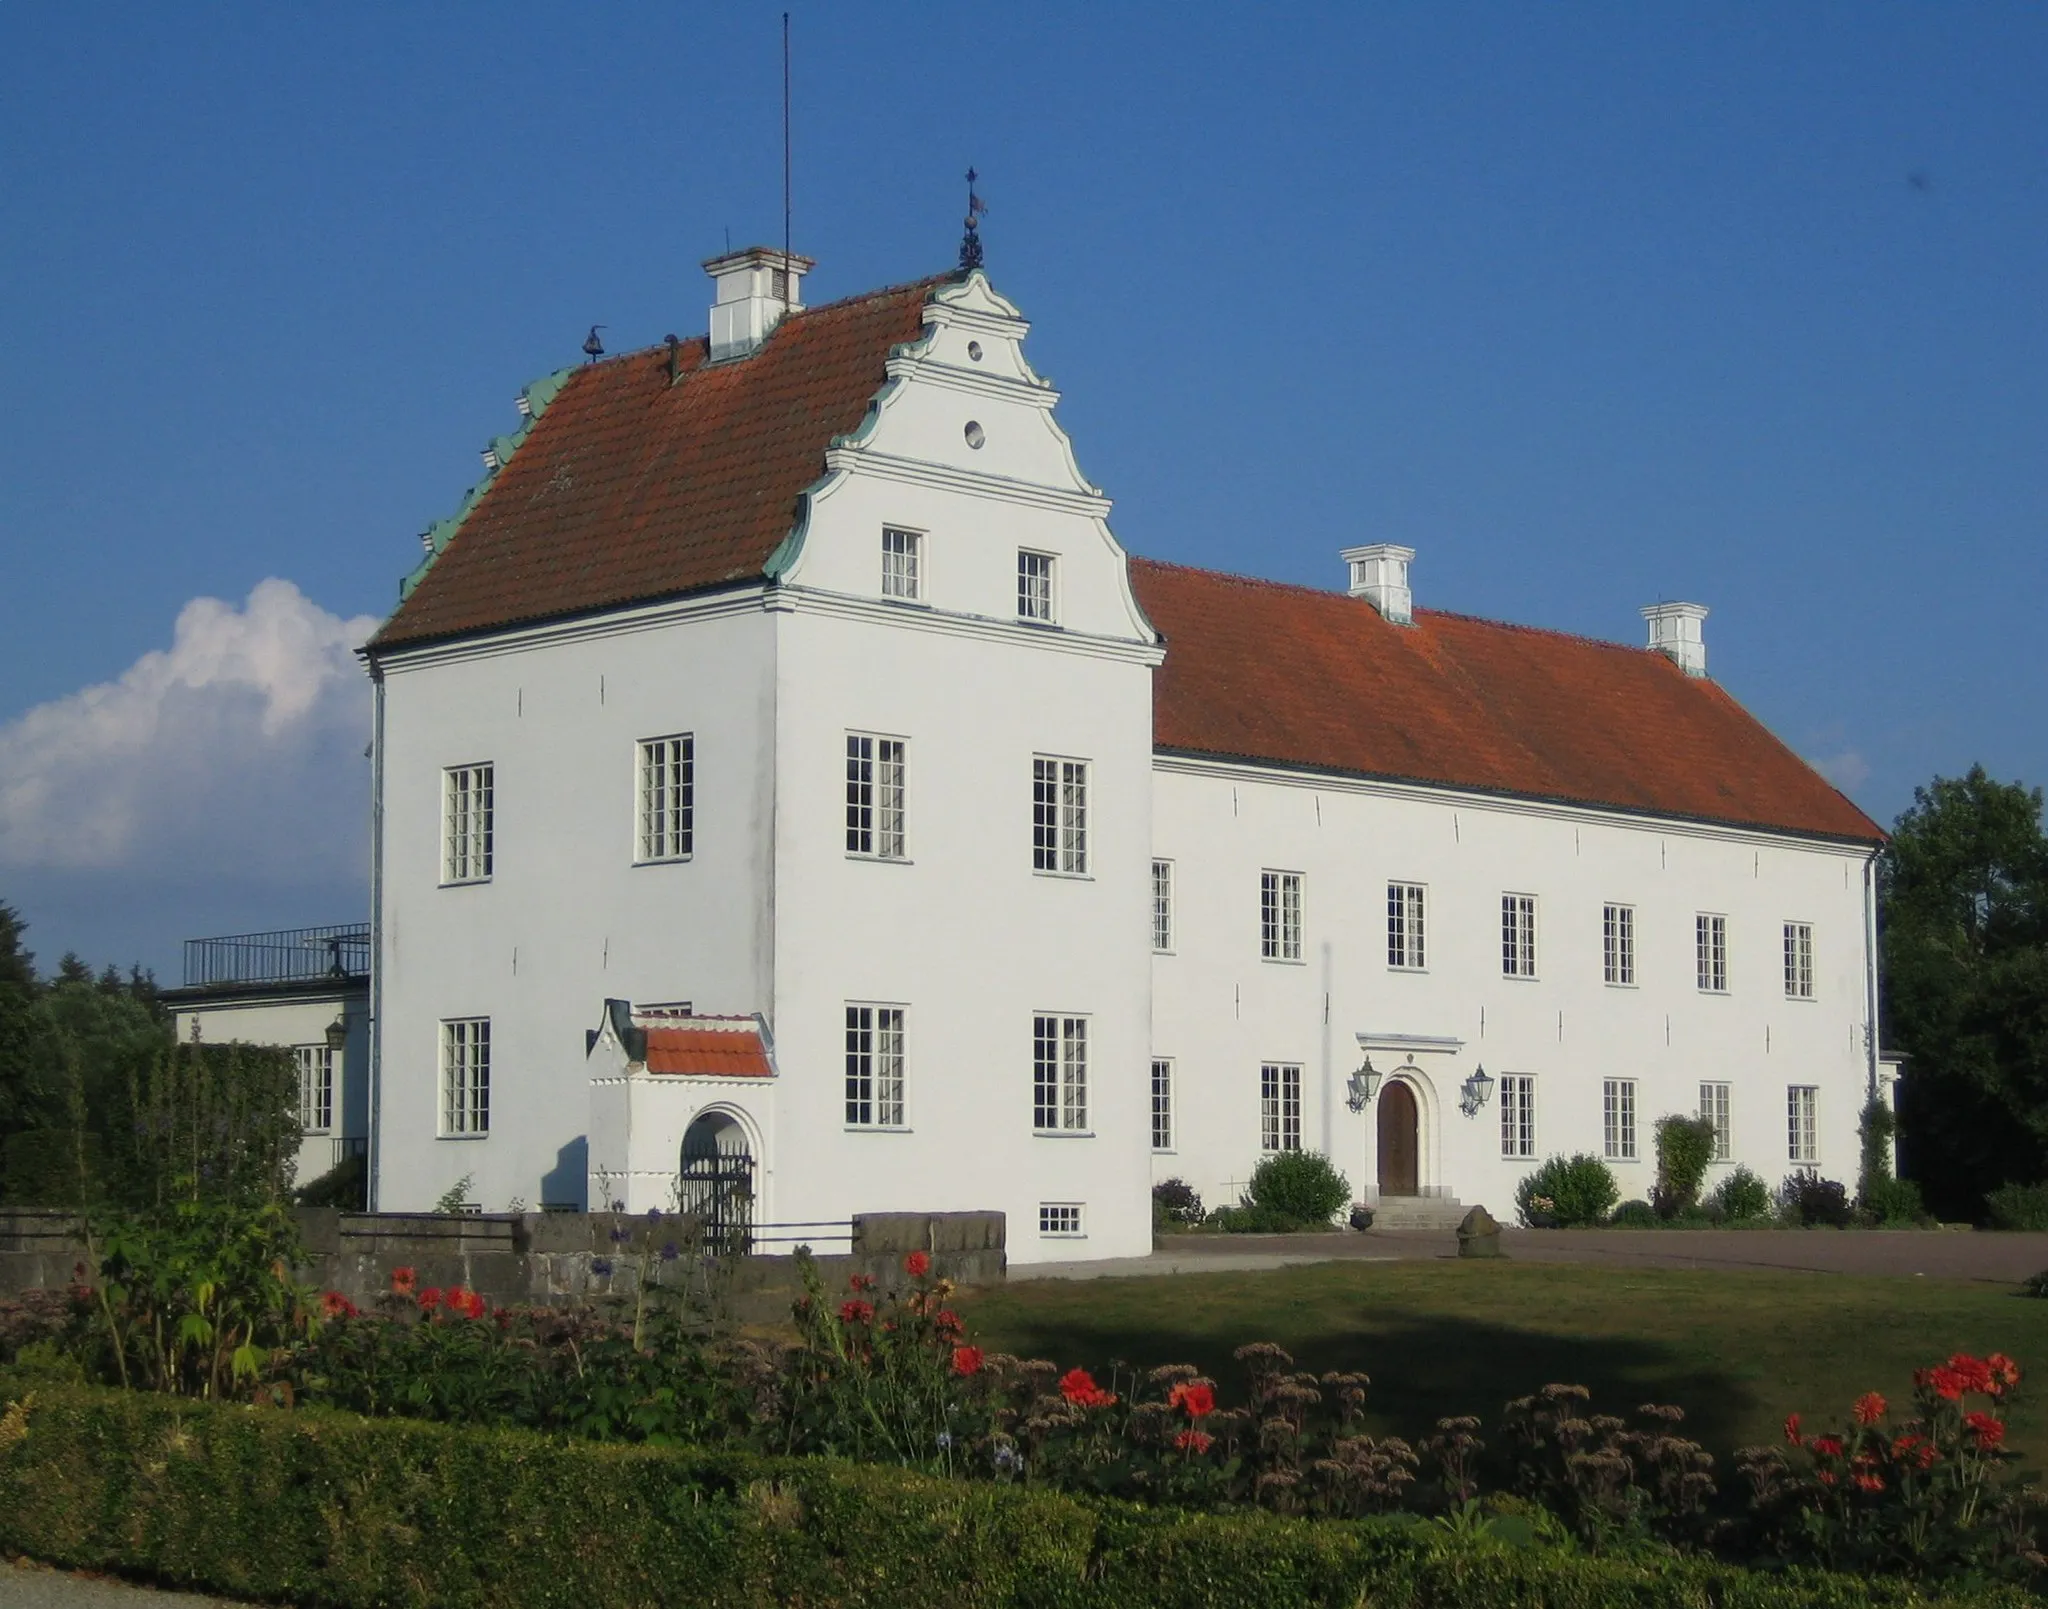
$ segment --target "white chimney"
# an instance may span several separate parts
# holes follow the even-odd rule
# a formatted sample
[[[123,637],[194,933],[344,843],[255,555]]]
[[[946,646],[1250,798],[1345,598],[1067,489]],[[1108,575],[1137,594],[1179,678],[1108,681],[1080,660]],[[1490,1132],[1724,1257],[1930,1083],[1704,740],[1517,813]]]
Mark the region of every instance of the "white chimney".
[[[1416,554],[1412,548],[1382,543],[1342,550],[1340,557],[1350,566],[1349,594],[1354,597],[1363,597],[1389,622],[1401,625],[1412,625],[1413,598],[1409,582],[1409,564]]]
[[[1648,647],[1664,653],[1692,677],[1706,676],[1706,653],[1701,624],[1710,611],[1706,606],[1684,602],[1669,602],[1643,607],[1640,612],[1649,625]]]
[[[744,356],[760,346],[787,312],[801,311],[800,284],[802,276],[815,266],[813,260],[766,247],[752,247],[706,261],[702,266],[715,283],[715,298],[710,313],[710,357],[712,361]]]

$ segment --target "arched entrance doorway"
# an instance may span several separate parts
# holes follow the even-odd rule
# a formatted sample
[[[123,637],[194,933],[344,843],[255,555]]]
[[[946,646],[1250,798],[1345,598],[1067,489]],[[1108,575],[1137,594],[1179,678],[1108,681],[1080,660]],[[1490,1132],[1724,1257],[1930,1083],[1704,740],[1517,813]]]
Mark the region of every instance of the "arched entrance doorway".
[[[744,1129],[732,1115],[713,1111],[700,1114],[689,1126],[682,1141],[678,1204],[680,1212],[699,1220],[706,1243],[722,1250],[744,1251],[749,1247],[754,1205],[754,1162]]]
[[[1388,1080],[1379,1095],[1377,1117],[1378,1183],[1381,1196],[1416,1196],[1419,1192],[1418,1107],[1411,1087],[1401,1080]]]

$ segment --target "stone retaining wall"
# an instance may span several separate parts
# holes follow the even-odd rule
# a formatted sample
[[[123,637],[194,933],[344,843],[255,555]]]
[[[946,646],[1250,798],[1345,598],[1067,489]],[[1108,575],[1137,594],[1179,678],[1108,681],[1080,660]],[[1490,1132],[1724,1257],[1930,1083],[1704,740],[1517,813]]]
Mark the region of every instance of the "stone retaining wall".
[[[742,1321],[759,1322],[785,1317],[799,1282],[795,1256],[754,1254],[722,1264],[715,1282],[707,1281],[702,1260],[686,1256],[687,1237],[662,1224],[614,1214],[439,1215],[344,1213],[326,1209],[302,1209],[298,1215],[310,1260],[298,1273],[306,1282],[366,1304],[389,1289],[393,1269],[410,1267],[418,1287],[464,1285],[498,1305],[558,1304],[637,1291],[643,1267],[663,1286],[690,1280],[714,1292]],[[885,1290],[903,1285],[902,1259],[916,1249],[931,1256],[933,1273],[965,1287],[1001,1283],[1006,1276],[1005,1219],[1001,1212],[855,1214],[850,1239],[825,1242],[815,1260],[828,1291],[843,1291],[852,1274],[868,1274]],[[71,1284],[88,1256],[77,1217],[62,1212],[0,1211],[0,1296]],[[679,1255],[662,1257],[672,1244]]]

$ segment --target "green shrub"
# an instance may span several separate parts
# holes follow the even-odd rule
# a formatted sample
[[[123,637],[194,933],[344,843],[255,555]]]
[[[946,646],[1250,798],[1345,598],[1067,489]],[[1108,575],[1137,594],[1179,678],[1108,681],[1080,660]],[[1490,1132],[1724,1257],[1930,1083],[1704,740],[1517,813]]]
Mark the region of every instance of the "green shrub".
[[[1788,1176],[1781,1186],[1779,1197],[1781,1213],[1788,1222],[1803,1227],[1848,1227],[1854,1220],[1854,1212],[1850,1204],[1846,1188],[1841,1182],[1798,1171]]]
[[[1657,1157],[1657,1181],[1650,1197],[1659,1216],[1674,1217],[1698,1205],[1702,1185],[1717,1148],[1717,1130],[1709,1119],[1673,1114],[1659,1119],[1654,1128]]]
[[[1922,1224],[1928,1221],[1918,1186],[1914,1181],[1886,1177],[1870,1181],[1858,1201],[1858,1209],[1872,1223],[1894,1227],[1904,1227]]]
[[[365,1153],[357,1152],[343,1160],[296,1192],[296,1205],[312,1208],[333,1208],[348,1212],[360,1212],[367,1209],[367,1159]]]
[[[1655,1228],[1661,1226],[1663,1219],[1656,1209],[1647,1201],[1636,1199],[1622,1202],[1614,1211],[1610,1220],[1612,1226],[1622,1228]]]
[[[1764,1180],[1744,1165],[1737,1165],[1719,1184],[1709,1199],[1710,1204],[1725,1219],[1732,1222],[1760,1221],[1771,1217],[1774,1206],[1770,1190]]]
[[[1985,1201],[1990,1224],[1994,1229],[2014,1231],[2033,1231],[2048,1230],[2048,1184],[2012,1184],[2004,1185],[1986,1195]]]
[[[945,1482],[890,1468],[675,1448],[630,1447],[309,1411],[288,1412],[39,1384],[23,1409],[0,1419],[0,1551],[263,1601],[364,1609],[558,1609],[585,1604],[828,1605],[972,1609],[1303,1609],[1358,1605],[1610,1609],[2024,1609],[2034,1601],[2013,1588],[1938,1591],[1795,1568],[1759,1572],[1662,1551],[1581,1552],[1511,1543],[1506,1528],[1471,1536],[1406,1517],[1344,1521],[1194,1514],[988,1483]]]
[[[1205,1213],[1200,1194],[1183,1180],[1176,1177],[1156,1183],[1152,1192],[1155,1228],[1171,1229],[1196,1227],[1204,1221]]]
[[[1583,1153],[1568,1157],[1552,1156],[1519,1183],[1516,1194],[1517,1208],[1521,1222],[1528,1227],[1578,1227],[1604,1224],[1619,1197],[1619,1189],[1609,1168],[1599,1159]]]
[[[1347,1179],[1323,1154],[1310,1151],[1278,1151],[1261,1159],[1246,1190],[1243,1205],[1306,1225],[1325,1226],[1351,1202],[1351,1188]]]

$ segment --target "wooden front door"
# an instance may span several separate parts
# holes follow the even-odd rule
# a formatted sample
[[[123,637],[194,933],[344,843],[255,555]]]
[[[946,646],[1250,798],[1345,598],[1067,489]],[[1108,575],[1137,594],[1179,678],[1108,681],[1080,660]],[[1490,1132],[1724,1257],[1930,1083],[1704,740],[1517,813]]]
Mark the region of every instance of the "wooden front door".
[[[1418,1114],[1414,1095],[1406,1082],[1388,1081],[1378,1096],[1377,1130],[1379,1191],[1382,1196],[1414,1196],[1418,1194]]]

